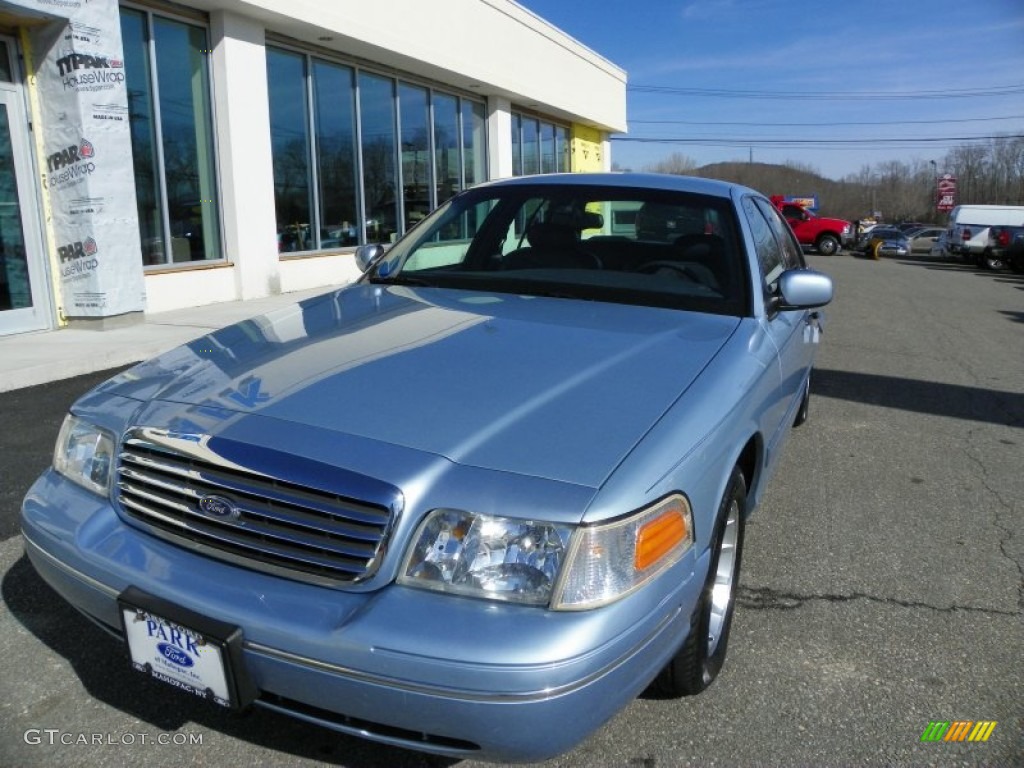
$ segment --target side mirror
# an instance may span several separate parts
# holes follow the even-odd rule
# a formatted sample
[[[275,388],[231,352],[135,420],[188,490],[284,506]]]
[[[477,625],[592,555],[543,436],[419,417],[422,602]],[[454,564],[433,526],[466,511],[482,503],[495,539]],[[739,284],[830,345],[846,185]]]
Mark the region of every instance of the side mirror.
[[[354,255],[357,267],[364,273],[368,271],[382,258],[385,253],[385,249],[383,245],[377,244],[360,245],[356,250]]]
[[[776,309],[781,310],[790,310],[809,309],[826,305],[832,300],[834,291],[832,279],[825,274],[809,269],[794,269],[783,273],[779,279],[779,288]]]

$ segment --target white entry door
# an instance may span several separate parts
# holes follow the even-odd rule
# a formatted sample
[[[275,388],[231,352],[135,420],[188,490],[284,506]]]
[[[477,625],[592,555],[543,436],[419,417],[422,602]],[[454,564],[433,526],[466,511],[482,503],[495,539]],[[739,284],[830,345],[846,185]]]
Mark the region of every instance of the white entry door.
[[[0,37],[0,335],[50,328],[52,322],[44,251],[39,223],[38,201],[31,161],[31,145],[21,86],[17,81],[11,55],[14,49],[13,41]]]

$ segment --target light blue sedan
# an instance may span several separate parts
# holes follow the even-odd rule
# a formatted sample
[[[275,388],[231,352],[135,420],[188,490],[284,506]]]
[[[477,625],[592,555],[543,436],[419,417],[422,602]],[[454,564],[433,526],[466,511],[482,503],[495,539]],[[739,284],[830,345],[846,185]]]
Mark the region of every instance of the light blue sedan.
[[[123,373],[78,400],[58,436],[53,466],[30,488],[21,518],[27,555],[44,579],[83,613],[123,641],[132,667],[167,684],[167,695],[205,699],[199,706],[264,707],[363,738],[455,757],[521,761],[546,759],[578,744],[650,685],[667,695],[696,694],[722,670],[735,605],[746,519],[763,495],[791,427],[807,418],[811,371],[833,283],[806,266],[800,245],[769,200],[751,189],[708,180],[656,175],[585,174],[526,177],[481,185],[446,202],[388,250],[366,245],[356,255],[366,274],[351,287],[216,332]]]

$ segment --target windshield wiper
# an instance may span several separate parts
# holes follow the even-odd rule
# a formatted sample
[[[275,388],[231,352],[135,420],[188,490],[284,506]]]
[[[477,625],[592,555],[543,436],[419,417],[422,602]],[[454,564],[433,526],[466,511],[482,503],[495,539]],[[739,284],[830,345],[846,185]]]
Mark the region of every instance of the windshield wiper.
[[[395,285],[418,286],[434,287],[437,284],[422,278],[415,277],[411,277],[401,274],[397,274],[392,276],[373,276],[367,279],[369,283],[377,285]]]
[[[589,294],[584,290],[569,290],[562,288],[550,288],[532,287],[526,290],[516,292],[522,295],[550,298],[584,300],[592,301],[597,300],[595,296]]]

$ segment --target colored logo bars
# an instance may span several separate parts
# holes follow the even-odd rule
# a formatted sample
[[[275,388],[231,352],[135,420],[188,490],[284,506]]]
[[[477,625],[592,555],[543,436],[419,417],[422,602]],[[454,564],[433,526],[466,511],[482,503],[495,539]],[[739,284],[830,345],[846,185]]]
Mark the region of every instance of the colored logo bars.
[[[983,742],[987,741],[997,725],[997,721],[931,721],[921,735],[920,742],[936,742],[941,741],[954,742]]]

